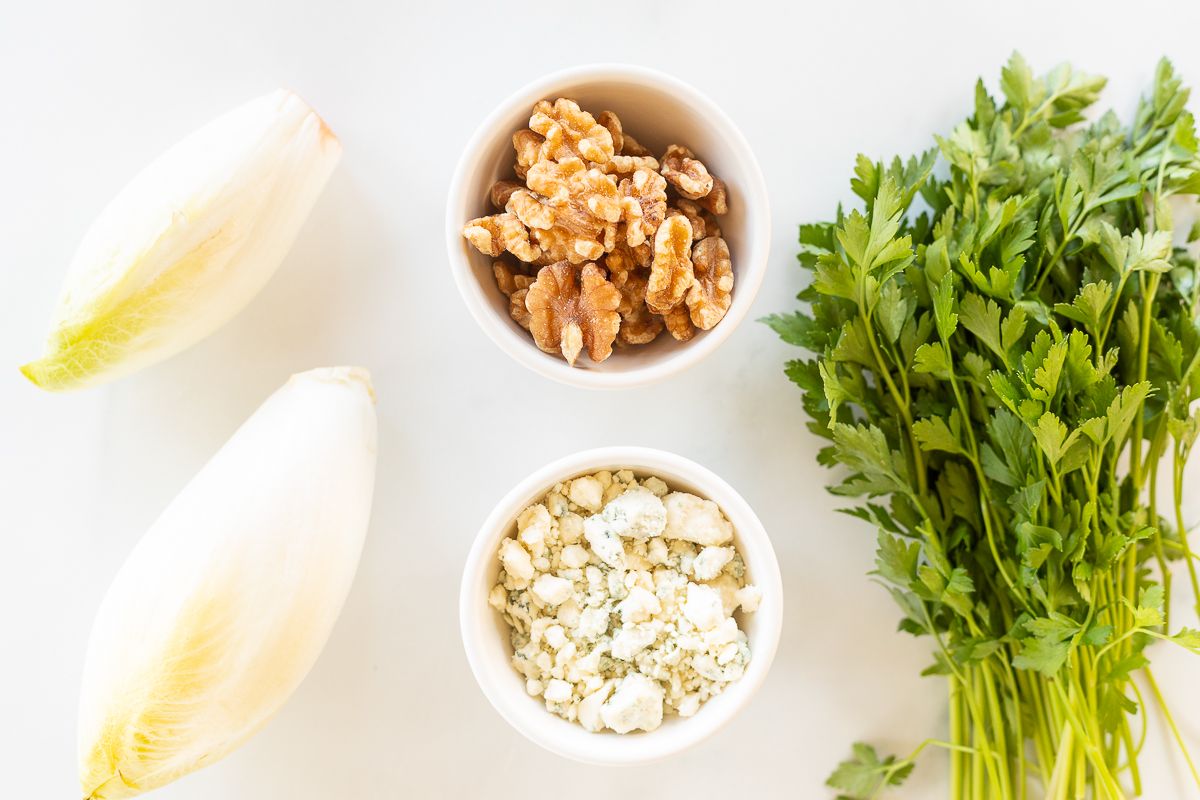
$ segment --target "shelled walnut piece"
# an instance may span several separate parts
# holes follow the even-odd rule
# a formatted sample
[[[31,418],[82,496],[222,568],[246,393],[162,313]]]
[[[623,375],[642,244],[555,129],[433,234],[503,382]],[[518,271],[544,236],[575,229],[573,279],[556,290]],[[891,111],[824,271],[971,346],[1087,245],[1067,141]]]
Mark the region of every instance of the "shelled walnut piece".
[[[684,215],[674,215],[665,220],[656,233],[654,244],[654,253],[647,290],[646,303],[651,311],[661,314],[668,313],[683,301],[694,280],[694,272],[691,260],[692,238],[692,227]]]
[[[523,329],[530,330],[531,316],[526,306],[526,299],[529,287],[534,281],[534,277],[521,273],[516,273],[505,261],[496,261],[493,265],[493,270],[498,287],[509,300],[509,314]]]
[[[711,329],[723,318],[731,304],[731,293],[733,285],[733,275],[728,247],[723,239],[714,237],[697,242],[692,251],[691,258],[695,279],[687,293],[685,300],[692,323],[701,330]]]
[[[559,352],[572,366],[584,347],[594,362],[601,362],[610,355],[621,321],[619,311],[621,293],[608,281],[604,272],[593,263],[578,266],[563,261],[542,268],[526,294],[526,307],[531,316],[529,328],[539,349],[551,353]]]
[[[515,179],[498,180],[489,191],[488,202],[500,212],[467,222],[462,234],[476,249],[494,258],[497,286],[508,299],[510,316],[532,334],[539,349],[562,355],[572,366],[585,348],[593,363],[607,359],[616,343],[623,347],[651,343],[666,329],[675,340],[686,341],[719,323],[730,307],[734,273],[717,218],[728,211],[727,187],[689,148],[672,143],[658,160],[626,130],[616,113],[604,111],[594,117],[571,99],[537,102],[526,128],[513,133]]]
[[[627,345],[639,345],[652,341],[661,333],[665,326],[663,318],[650,311],[646,304],[646,292],[649,276],[647,270],[637,269],[625,274],[625,279],[620,288],[622,301],[618,310],[621,316],[621,322],[618,334],[619,341]]]
[[[697,200],[707,195],[714,187],[714,178],[689,149],[678,145],[670,145],[662,160],[663,177],[684,197],[693,200]]]

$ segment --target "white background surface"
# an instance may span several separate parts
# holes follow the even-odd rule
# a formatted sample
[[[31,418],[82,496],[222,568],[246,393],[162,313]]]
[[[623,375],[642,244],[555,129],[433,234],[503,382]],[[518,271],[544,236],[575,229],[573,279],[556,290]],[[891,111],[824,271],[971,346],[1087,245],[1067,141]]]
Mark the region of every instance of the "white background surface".
[[[780,373],[789,352],[765,327],[748,321],[709,361],[664,385],[614,395],[562,388],[523,370],[487,341],[464,310],[446,267],[442,223],[445,190],[462,144],[490,109],[513,90],[548,71],[587,61],[625,60],[674,72],[706,92],[736,120],[757,151],[771,191],[775,229],[772,264],[753,316],[789,307],[802,279],[793,259],[795,223],[828,215],[848,190],[854,154],[914,153],[967,112],[976,75],[994,82],[1014,46],[1040,70],[1063,58],[1112,78],[1105,100],[1127,116],[1162,53],[1171,55],[1189,83],[1200,82],[1199,14],[1194,3],[1023,3],[863,3],[496,3],[485,12],[438,3],[207,2],[7,3],[0,7],[0,175],[0,610],[0,772],[10,798],[76,797],[74,730],[79,675],[93,610],[128,550],[168,501],[257,405],[293,371],[340,362],[370,367],[380,399],[380,468],[372,528],[356,585],[324,656],[278,719],[229,759],[154,795],[165,798],[411,798],[827,797],[820,783],[856,738],[904,753],[924,737],[944,733],[944,684],[918,677],[929,643],[894,633],[897,615],[885,593],[868,582],[873,537],[863,524],[834,513],[795,390]],[[772,672],[756,701],[721,734],[693,751],[652,767],[612,770],[579,766],[540,751],[508,729],[475,688],[459,644],[455,602],[461,563],[478,525],[505,490],[539,465],[571,451],[618,442],[674,449],[714,469],[742,491],[774,537],[787,592],[784,640]],[[14,367],[37,354],[68,257],[92,217],[145,162],[213,116],[278,84],[295,88],[322,113],[345,144],[344,159],[281,271],[246,312],[211,338],[173,360],[109,387],[61,397],[25,385]],[[1159,646],[1154,663],[1195,748],[1200,749],[1197,662]],[[1196,797],[1157,724],[1144,761],[1149,798]],[[899,798],[940,797],[945,761],[932,753]]]

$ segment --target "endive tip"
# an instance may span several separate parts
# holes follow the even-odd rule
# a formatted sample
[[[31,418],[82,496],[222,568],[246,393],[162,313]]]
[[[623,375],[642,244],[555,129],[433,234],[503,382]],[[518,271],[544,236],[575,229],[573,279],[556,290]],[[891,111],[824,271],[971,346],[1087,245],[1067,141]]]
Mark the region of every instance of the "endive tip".
[[[311,379],[326,382],[347,383],[345,384],[358,383],[364,387],[373,403],[377,402],[369,370],[359,366],[337,366],[314,369],[292,375],[290,380]]]
[[[39,380],[36,369],[36,362],[31,362],[18,367],[23,376],[36,386],[40,386]]]
[[[35,386],[44,390],[55,391],[64,388],[62,384],[48,380],[49,377],[48,372],[44,367],[42,361],[33,361],[19,367],[20,372]]]
[[[99,785],[89,791],[85,789],[86,793],[82,800],[104,800],[104,798],[113,796],[110,792],[115,791],[117,796],[131,796],[130,793],[139,795],[140,791],[135,786],[126,781],[120,769],[117,769],[114,774]]]
[[[340,140],[321,115],[317,112],[313,106],[309,103],[297,91],[287,88],[282,88],[277,91],[284,97],[291,98],[302,104],[317,122],[319,127],[319,132],[322,142],[335,145],[340,151],[341,145]]]

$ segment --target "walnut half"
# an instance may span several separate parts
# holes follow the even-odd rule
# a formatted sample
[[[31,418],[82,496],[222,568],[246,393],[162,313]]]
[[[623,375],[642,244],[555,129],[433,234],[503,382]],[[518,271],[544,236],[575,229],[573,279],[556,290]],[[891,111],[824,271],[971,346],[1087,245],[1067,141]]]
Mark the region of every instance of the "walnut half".
[[[621,217],[625,224],[626,242],[630,247],[636,247],[654,236],[665,216],[667,209],[666,181],[660,174],[648,169],[637,169],[631,176],[620,181],[619,188],[621,195]]]
[[[599,164],[606,163],[614,154],[613,135],[589,113],[582,110],[576,102],[565,98],[558,98],[552,103],[546,100],[539,101],[534,107],[529,125],[530,129],[545,138],[541,151],[541,160],[560,160],[574,156]]]
[[[622,301],[619,311],[622,320],[617,338],[626,345],[635,345],[646,344],[654,340],[664,328],[664,321],[661,317],[652,313],[646,305],[645,298],[648,276],[645,270],[638,269],[625,274],[624,284],[620,286]]]
[[[541,249],[530,241],[530,231],[516,215],[506,212],[470,220],[463,228],[463,236],[478,250],[488,256],[496,257],[507,251],[523,261],[532,262],[541,257]]]
[[[685,198],[696,200],[705,196],[713,189],[714,181],[704,164],[695,158],[695,154],[687,148],[680,145],[671,144],[661,160],[663,177]]]
[[[577,265],[561,261],[541,269],[526,296],[526,306],[530,314],[530,330],[538,347],[547,353],[561,353],[572,367],[585,346],[591,360],[598,363],[604,361],[610,354],[622,320],[618,311],[622,299],[620,291],[608,281],[603,271],[593,263]]]
[[[493,271],[499,290],[509,299],[509,311],[511,318],[527,331],[530,326],[530,315],[526,307],[525,302],[528,291],[534,280],[532,276],[517,272],[507,262],[497,260],[493,264]]]
[[[692,245],[692,228],[686,216],[680,214],[669,217],[659,226],[654,239],[654,252],[646,298],[647,306],[656,313],[665,314],[680,305],[694,280],[693,264],[690,257]]]
[[[709,330],[722,320],[731,305],[731,297],[734,281],[729,250],[725,240],[719,237],[710,237],[696,243],[692,251],[695,280],[685,297],[692,323],[701,330]]]

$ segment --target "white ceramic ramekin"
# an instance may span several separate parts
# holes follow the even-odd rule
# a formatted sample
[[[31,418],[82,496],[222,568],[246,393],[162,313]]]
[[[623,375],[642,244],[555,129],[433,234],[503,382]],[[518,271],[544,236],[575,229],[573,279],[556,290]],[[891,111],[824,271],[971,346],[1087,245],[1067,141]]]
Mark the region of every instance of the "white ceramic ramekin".
[[[747,141],[725,113],[696,89],[669,75],[641,67],[622,65],[591,65],[558,72],[517,91],[490,114],[466,146],[451,183],[447,204],[446,233],[450,266],[467,307],[488,336],[517,361],[550,379],[585,388],[621,388],[645,384],[685,370],[713,352],[746,317],[766,272],[770,235],[770,216],[765,180]],[[537,100],[569,97],[589,111],[613,110],[627,131],[658,156],[671,142],[686,145],[728,186],[730,212],[719,220],[729,246],[736,280],[732,304],[725,318],[712,331],[700,332],[688,343],[677,342],[665,333],[649,345],[621,349],[599,365],[583,357],[572,367],[559,357],[540,352],[528,333],[509,318],[507,300],[496,287],[490,258],[474,250],[460,233],[466,221],[494,212],[486,196],[495,180],[513,177],[512,133],[527,126],[531,110]]]
[[[708,469],[672,453],[639,447],[611,447],[581,452],[550,464],[526,478],[501,500],[480,530],[468,555],[460,591],[460,624],[465,651],[472,670],[487,699],[508,722],[530,740],[561,756],[594,764],[634,764],[657,760],[686,749],[713,734],[746,705],[765,679],[776,652],[781,632],[783,602],[781,577],[774,550],[760,521],[739,493]],[[691,718],[668,716],[658,730],[620,735],[610,732],[592,733],[547,711],[541,699],[527,695],[524,678],[512,668],[508,626],[486,600],[499,572],[497,553],[501,539],[514,534],[517,515],[561,481],[600,471],[626,468],[641,476],[658,475],[673,489],[687,491],[716,502],[734,526],[736,546],[746,562],[748,579],[762,590],[762,606],[752,614],[734,614],[749,640],[751,659],[745,675],[706,703]]]

